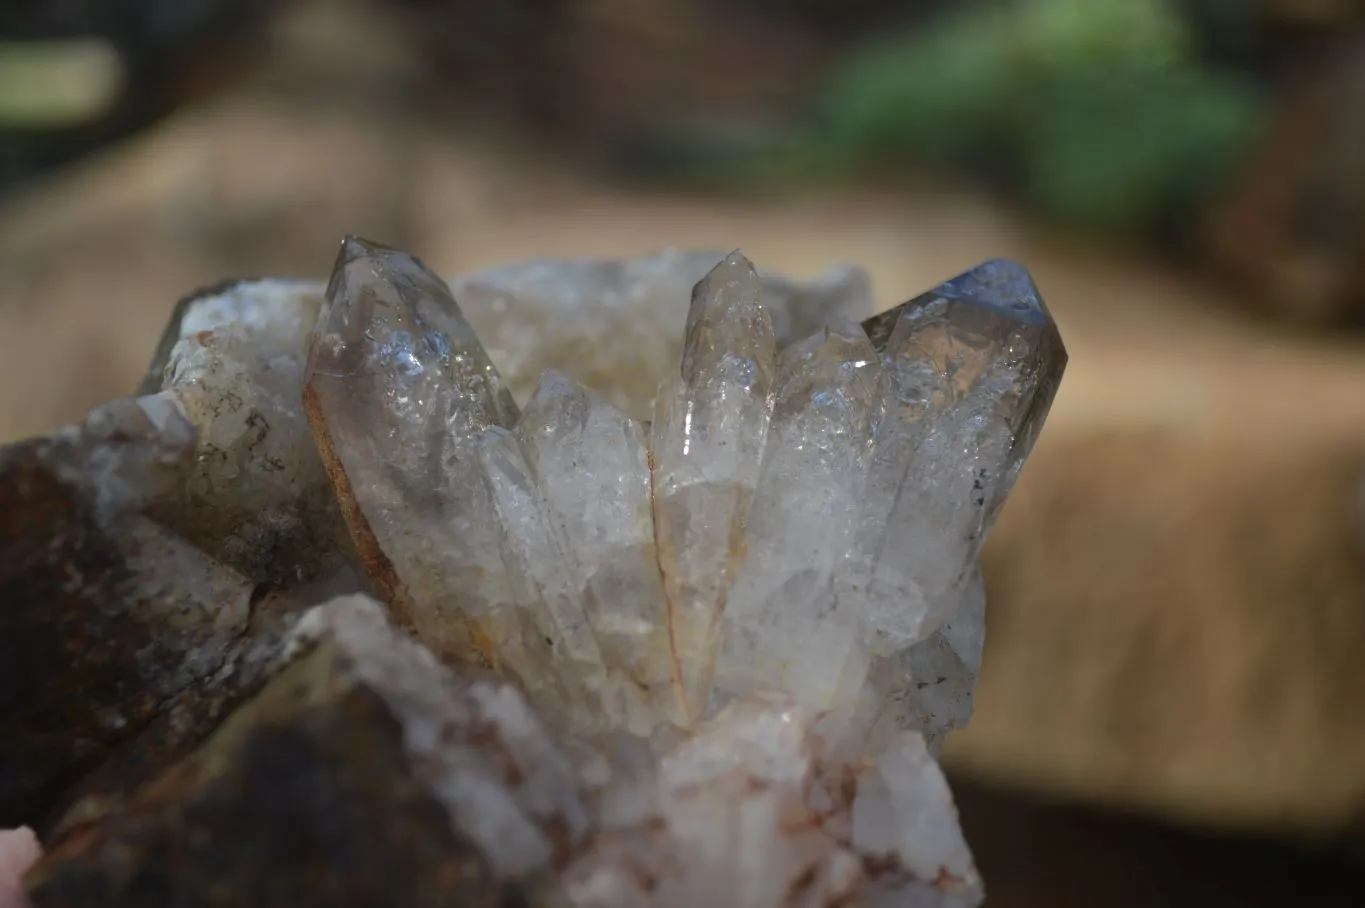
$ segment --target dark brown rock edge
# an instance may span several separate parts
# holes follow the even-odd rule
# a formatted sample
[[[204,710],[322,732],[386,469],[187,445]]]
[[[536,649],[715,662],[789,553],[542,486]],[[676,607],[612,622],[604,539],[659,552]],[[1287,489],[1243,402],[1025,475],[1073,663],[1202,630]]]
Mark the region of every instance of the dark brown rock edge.
[[[230,689],[247,616],[249,583],[216,566],[140,516],[141,505],[181,479],[193,452],[194,430],[167,409],[159,426],[136,401],[121,398],[93,411],[84,424],[0,450],[0,742],[0,826],[42,823],[68,788],[159,717],[176,713],[174,727],[165,729],[165,743],[191,738],[224,702],[216,694]],[[183,574],[161,576],[162,557],[183,558]],[[188,701],[203,692],[202,705]]]
[[[455,833],[445,808],[415,771],[404,744],[404,727],[381,692],[355,672],[354,655],[332,639],[290,661],[251,703],[237,711],[191,756],[92,822],[67,828],[25,882],[34,908],[95,905],[165,907],[197,905],[297,908],[310,905],[519,907],[533,904],[521,885],[497,880],[475,846]]]

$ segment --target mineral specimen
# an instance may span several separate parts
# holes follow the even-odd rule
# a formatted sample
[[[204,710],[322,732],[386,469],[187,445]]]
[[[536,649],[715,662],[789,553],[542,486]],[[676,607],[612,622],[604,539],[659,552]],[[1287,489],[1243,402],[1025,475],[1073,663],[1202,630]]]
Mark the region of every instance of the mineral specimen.
[[[934,755],[944,734],[967,723],[984,634],[978,551],[1041,427],[1067,359],[1054,325],[1022,267],[993,261],[863,324],[866,281],[850,270],[807,285],[761,274],[741,255],[671,253],[632,262],[528,263],[445,282],[410,255],[350,237],[326,286],[265,280],[219,286],[180,305],[137,400],[115,401],[78,428],[0,454],[4,606],[0,674],[0,728],[27,743],[0,753],[0,822],[28,822],[74,799],[27,884],[35,906],[193,904],[528,904],[594,906],[974,906],[983,894]],[[189,757],[187,748],[230,705],[274,678]],[[544,324],[555,311],[575,320],[558,331]],[[652,336],[673,323],[681,343]]]
[[[225,282],[188,296],[178,304],[138,392],[144,396],[164,392],[174,397],[199,431],[193,474],[175,496],[157,506],[156,519],[223,561],[257,580],[281,587],[344,573],[354,562],[342,520],[298,402],[310,339],[326,290],[323,284],[301,280],[258,279]],[[670,251],[642,259],[622,261],[544,261],[496,267],[448,281],[517,400],[527,401],[547,367],[592,387],[620,410],[644,417],[667,364],[679,358],[688,291],[724,254]],[[766,303],[780,340],[804,336],[835,314],[858,319],[872,314],[867,277],[861,270],[836,268],[816,282],[799,282],[777,275],[762,275]]]
[[[544,260],[498,266],[456,277],[447,282],[518,402],[528,401],[544,370],[553,369],[589,387],[632,416],[646,417],[660,380],[681,355],[688,297],[694,284],[726,256],[721,252],[667,250],[652,256],[623,260]],[[151,394],[164,387],[181,341],[229,326],[275,352],[288,370],[301,369],[307,354],[306,329],[313,327],[326,287],[321,283],[295,280],[259,279],[227,281],[186,297],[177,305],[138,393]],[[780,346],[804,338],[834,318],[858,321],[874,314],[869,281],[863,269],[841,266],[810,282],[759,271],[765,300]],[[255,382],[254,365],[238,371]]]

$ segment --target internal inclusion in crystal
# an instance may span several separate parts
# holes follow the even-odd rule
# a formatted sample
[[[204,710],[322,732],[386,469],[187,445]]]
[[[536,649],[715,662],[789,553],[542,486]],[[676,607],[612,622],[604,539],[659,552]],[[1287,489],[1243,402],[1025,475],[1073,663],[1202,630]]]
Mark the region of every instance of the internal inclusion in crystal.
[[[478,662],[515,676],[535,702],[577,728],[624,728],[646,734],[662,723],[689,724],[732,700],[775,688],[863,736],[910,728],[931,741],[965,720],[980,655],[979,549],[1043,423],[1067,360],[1057,329],[1025,269],[994,260],[864,323],[836,322],[780,350],[754,265],[736,251],[697,284],[690,299],[682,360],[659,388],[648,427],[562,375],[547,373],[522,413],[446,284],[410,255],[348,238],[338,260],[311,346],[304,391],[307,414],[363,564],[397,619],[447,659]]]

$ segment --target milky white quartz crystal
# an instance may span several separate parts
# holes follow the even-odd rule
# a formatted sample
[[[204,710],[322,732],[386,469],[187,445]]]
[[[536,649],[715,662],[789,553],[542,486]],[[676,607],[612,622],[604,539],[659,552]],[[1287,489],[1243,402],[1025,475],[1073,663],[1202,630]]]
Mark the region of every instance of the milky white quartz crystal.
[[[821,709],[853,699],[863,684],[868,668],[866,629],[857,608],[839,608],[835,593],[835,576],[851,544],[858,519],[872,447],[869,441],[880,417],[883,383],[877,353],[859,325],[851,323],[822,330],[783,351],[772,397],[771,425],[757,474],[755,498],[744,529],[744,557],[724,605],[724,647],[717,687],[727,695],[741,695],[768,687],[788,691],[804,703]]]

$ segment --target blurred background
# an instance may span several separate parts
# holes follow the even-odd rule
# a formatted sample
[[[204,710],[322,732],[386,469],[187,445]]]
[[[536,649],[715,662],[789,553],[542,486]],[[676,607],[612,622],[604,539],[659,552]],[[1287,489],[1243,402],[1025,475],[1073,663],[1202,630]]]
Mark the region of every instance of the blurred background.
[[[948,748],[960,809],[996,907],[1365,905],[1365,334],[1365,26],[1365,2],[1351,0],[447,0],[8,0],[0,4],[0,442],[46,431],[135,386],[175,299],[229,275],[325,276],[340,237],[349,231],[415,251],[444,274],[529,257],[644,254],[668,245],[743,249],[763,266],[812,278],[839,261],[867,266],[882,308],[992,256],[1027,263],[1060,323],[1073,360],[1047,430],[987,548],[990,630],[975,723]]]

